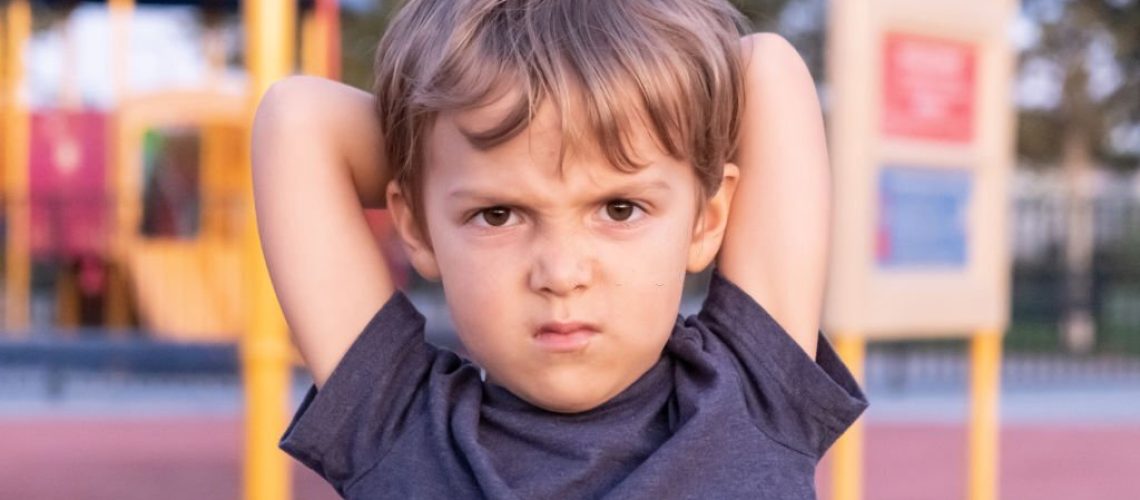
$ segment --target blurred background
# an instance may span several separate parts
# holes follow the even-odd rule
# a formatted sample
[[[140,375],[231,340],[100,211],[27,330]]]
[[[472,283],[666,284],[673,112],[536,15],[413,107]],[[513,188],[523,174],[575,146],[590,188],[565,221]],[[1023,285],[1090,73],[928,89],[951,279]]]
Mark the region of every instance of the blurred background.
[[[4,181],[0,226],[3,297],[0,312],[0,498],[241,498],[244,400],[239,342],[250,306],[240,240],[250,224],[246,192],[250,74],[240,1],[137,1],[127,16],[116,14],[106,2],[5,0],[0,55],[3,87],[0,165]],[[1017,53],[1011,97],[1016,113],[1016,163],[1008,191],[1012,322],[1004,335],[1001,372],[999,493],[1002,499],[1140,499],[1140,294],[1140,3],[1135,0],[1023,0],[1007,36]],[[965,496],[969,360],[964,339],[869,342],[863,381],[872,404],[865,421],[864,496],[871,499],[957,499]],[[296,71],[332,77],[368,90],[374,47],[399,1],[299,2]],[[825,115],[831,104],[825,54],[829,3],[821,0],[737,1],[759,31],[779,32],[796,46],[815,75]],[[402,260],[382,211],[368,214],[399,281],[428,317],[432,341],[457,349],[438,288],[419,281]],[[336,498],[319,477],[295,464],[290,482],[296,498]],[[291,413],[309,383],[302,370],[293,369]],[[704,277],[697,276],[686,294],[685,309],[698,306]],[[829,494],[827,459],[819,472],[821,499]],[[30,21],[18,45],[21,18]],[[27,120],[14,126],[17,107]]]

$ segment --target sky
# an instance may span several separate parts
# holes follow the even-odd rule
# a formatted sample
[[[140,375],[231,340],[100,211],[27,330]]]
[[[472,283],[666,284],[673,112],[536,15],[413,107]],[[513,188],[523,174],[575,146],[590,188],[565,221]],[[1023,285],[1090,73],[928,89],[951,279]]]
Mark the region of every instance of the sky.
[[[195,9],[187,7],[138,6],[135,10],[130,29],[132,51],[129,61],[129,87],[135,93],[182,87],[197,87],[207,77],[204,57],[197,38],[199,28]],[[110,107],[114,98],[110,73],[112,40],[108,12],[105,5],[82,3],[68,21],[78,52],[76,70],[84,106],[104,109]],[[58,30],[37,31],[28,48],[28,95],[32,107],[37,108],[55,105],[59,98],[64,65],[63,39]],[[342,8],[348,11],[365,9],[381,0],[340,0]],[[236,67],[227,77],[240,89],[245,75]],[[240,50],[240,34],[231,30],[229,43],[232,51]]]
[[[189,8],[155,7],[140,6],[135,11],[130,29],[131,44],[128,83],[131,92],[144,92],[176,88],[192,88],[201,85],[206,76],[206,66],[198,38],[199,27],[194,10]],[[85,107],[104,109],[113,105],[111,33],[107,9],[102,5],[82,4],[72,15],[69,26],[77,52],[75,74],[78,79]],[[35,108],[55,105],[60,94],[64,67],[63,38],[58,30],[44,30],[36,33],[29,44],[27,56],[29,102]],[[243,78],[242,71],[233,71],[228,75],[239,86]],[[241,40],[230,40],[235,46]]]

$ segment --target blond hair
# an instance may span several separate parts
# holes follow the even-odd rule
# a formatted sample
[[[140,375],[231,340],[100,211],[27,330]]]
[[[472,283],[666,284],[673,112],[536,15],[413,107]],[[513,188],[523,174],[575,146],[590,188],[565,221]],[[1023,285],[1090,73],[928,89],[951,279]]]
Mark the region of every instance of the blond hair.
[[[629,171],[643,166],[634,155],[630,137],[636,126],[647,130],[664,153],[691,163],[706,197],[718,190],[724,164],[734,154],[738,141],[743,89],[738,37],[746,31],[744,17],[726,0],[410,0],[391,22],[377,50],[374,93],[384,136],[387,162],[414,212],[423,212],[419,192],[424,160],[424,142],[439,114],[474,108],[511,95],[516,100],[502,121],[482,131],[463,131],[473,147],[489,149],[526,129],[540,104],[550,98],[561,116],[563,151],[590,140],[616,168]]]

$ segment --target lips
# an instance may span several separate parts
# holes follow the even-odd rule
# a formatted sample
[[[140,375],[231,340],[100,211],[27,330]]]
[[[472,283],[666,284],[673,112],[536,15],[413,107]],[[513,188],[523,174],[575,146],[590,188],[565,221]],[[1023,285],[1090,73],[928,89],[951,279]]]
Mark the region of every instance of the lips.
[[[552,352],[572,352],[580,350],[586,347],[593,336],[600,332],[598,327],[592,324],[581,322],[549,322],[541,325],[536,331],[535,339],[540,348]]]

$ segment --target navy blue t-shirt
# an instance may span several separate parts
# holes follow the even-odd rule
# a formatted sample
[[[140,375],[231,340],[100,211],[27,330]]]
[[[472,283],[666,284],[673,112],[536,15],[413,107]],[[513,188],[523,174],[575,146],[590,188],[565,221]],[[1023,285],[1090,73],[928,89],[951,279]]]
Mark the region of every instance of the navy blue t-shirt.
[[[755,300],[716,272],[699,315],[678,319],[659,362],[623,392],[595,409],[575,414],[556,414],[531,405],[500,386],[483,382],[477,366],[451,352],[425,343],[424,319],[399,291],[373,317],[319,392],[311,387],[280,443],[281,448],[318,473],[346,498],[463,498],[526,499],[571,498],[691,498],[814,499],[814,472],[820,457],[868,406],[866,398],[827,340],[819,334],[816,360],[812,360]]]

